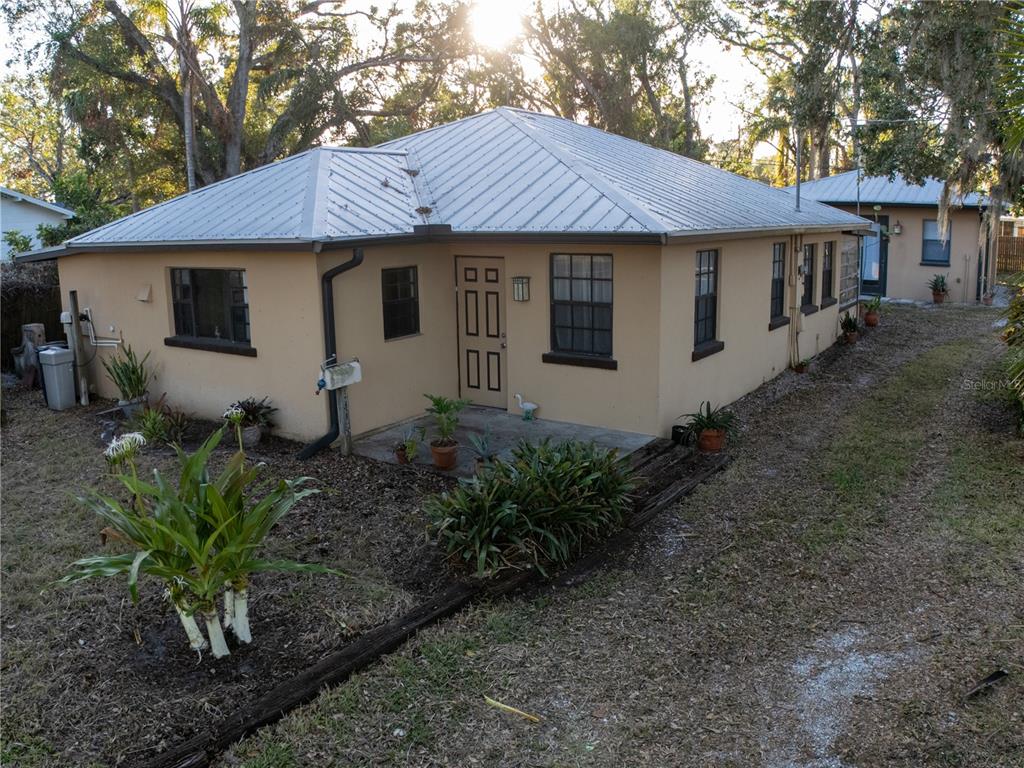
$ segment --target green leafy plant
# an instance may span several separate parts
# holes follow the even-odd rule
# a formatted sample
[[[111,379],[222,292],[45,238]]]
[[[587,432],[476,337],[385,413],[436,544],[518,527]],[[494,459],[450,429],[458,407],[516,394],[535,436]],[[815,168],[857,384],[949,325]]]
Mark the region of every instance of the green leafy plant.
[[[932,293],[944,294],[948,293],[947,280],[946,275],[936,274],[932,278],[928,283],[928,287]]]
[[[402,440],[396,444],[396,450],[402,450],[410,462],[418,456],[420,445],[425,438],[425,429],[421,427],[419,428],[411,428],[406,431]]]
[[[208,647],[195,619],[197,613],[204,620],[211,650],[216,658],[229,654],[222,628],[231,627],[240,642],[252,641],[248,618],[249,576],[266,571],[333,572],[323,566],[283,560],[263,560],[257,556],[271,530],[301,499],[318,491],[307,488],[308,478],[271,482],[261,479],[264,465],[248,466],[243,451],[236,452],[219,476],[210,475],[209,458],[224,436],[223,428],[212,434],[191,456],[178,448],[179,471],[176,484],[155,469],[151,482],[139,479],[134,456],[146,442],[140,433],[130,433],[112,442],[105,453],[112,466],[123,470],[117,477],[131,497],[126,502],[97,493],[80,500],[132,547],[132,553],[86,557],[74,563],[60,583],[67,584],[101,576],[127,575],[131,599],[138,600],[137,584],[141,573],[161,580],[187,634],[191,647],[197,651]],[[223,626],[217,610],[217,596],[223,592],[225,613]]]
[[[270,429],[274,426],[272,417],[278,409],[270,405],[270,397],[264,397],[258,401],[254,396],[236,401],[230,405],[226,412],[241,411],[240,426],[244,428],[258,426]]]
[[[480,461],[487,462],[491,461],[494,457],[495,453],[491,444],[492,434],[488,425],[482,435],[472,434],[469,435],[469,441],[475,454]]]
[[[870,313],[872,312],[876,313],[880,311],[881,303],[881,296],[874,296],[871,298],[862,302],[863,307],[866,313]]]
[[[857,333],[859,330],[859,323],[856,317],[847,312],[843,316],[840,321],[840,326],[843,333]]]
[[[438,447],[455,445],[454,434],[458,425],[458,415],[469,404],[469,400],[463,399],[453,399],[442,396],[426,394],[424,395],[432,404],[425,410],[434,416],[435,424],[437,431],[437,437],[430,443]]]
[[[1008,348],[1006,359],[1006,368],[1009,384],[1023,410],[1024,408],[1024,273],[1011,277],[1007,282],[1013,294],[1004,313],[1007,321],[1001,335]]]
[[[702,401],[697,411],[683,416],[687,421],[685,425],[688,433],[692,436],[696,436],[706,430],[723,430],[727,435],[732,436],[735,431],[735,413],[725,406],[721,406],[717,408],[712,408],[710,401]]]
[[[168,444],[182,446],[190,425],[191,419],[190,415],[184,411],[179,409],[169,407],[165,407],[162,412],[164,418],[165,430],[165,440]]]
[[[535,445],[524,441],[512,450],[511,460],[494,460],[479,477],[462,483],[455,490],[426,499],[424,506],[440,545],[450,559],[472,569],[480,577],[511,568],[536,567],[545,574],[545,566],[565,564],[582,552],[588,543],[594,542],[621,525],[629,509],[634,484],[631,469],[615,452],[601,449],[592,444],[570,441],[554,444],[547,440]]]
[[[108,377],[115,384],[123,401],[132,401],[144,397],[147,393],[150,381],[150,374],[146,367],[150,354],[148,351],[140,360],[130,346],[126,343],[120,351],[109,358],[101,360]]]
[[[141,433],[148,443],[167,442],[168,429],[167,420],[161,408],[157,407],[149,407],[141,411],[132,418],[129,423],[132,430]]]

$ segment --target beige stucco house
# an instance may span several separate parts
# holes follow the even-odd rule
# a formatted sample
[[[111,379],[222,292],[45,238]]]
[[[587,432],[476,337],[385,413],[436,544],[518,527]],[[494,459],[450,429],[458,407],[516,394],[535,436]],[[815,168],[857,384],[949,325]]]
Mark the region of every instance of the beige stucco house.
[[[796,209],[790,194],[645,145],[551,116],[500,108],[371,149],[319,148],[181,196],[88,233],[41,257],[58,258],[61,285],[93,319],[93,333],[151,353],[157,376],[154,389],[194,412],[215,418],[234,398],[269,395],[279,409],[280,432],[295,438],[334,440],[338,409],[330,393],[314,394],[322,361],[359,359],[363,380],[346,388],[351,432],[358,435],[422,414],[426,392],[465,397],[480,405],[516,411],[515,392],[540,405],[538,417],[664,435],[678,417],[703,402],[727,403],[836,341],[840,310],[857,299],[857,235],[867,221],[812,201]],[[93,360],[90,381],[104,395],[116,395]]]
[[[950,300],[960,302],[978,302],[987,289],[986,275],[994,276],[995,256],[986,238],[987,226],[983,217],[988,202],[983,196],[973,193],[954,198],[948,209],[948,223],[944,233],[940,224],[939,205],[944,183],[932,178],[920,185],[912,184],[898,174],[893,178],[859,176],[856,170],[801,184],[801,195],[805,198],[832,205],[870,220],[873,232],[862,240],[862,293],[902,299],[930,300],[929,280],[936,274],[946,275]]]

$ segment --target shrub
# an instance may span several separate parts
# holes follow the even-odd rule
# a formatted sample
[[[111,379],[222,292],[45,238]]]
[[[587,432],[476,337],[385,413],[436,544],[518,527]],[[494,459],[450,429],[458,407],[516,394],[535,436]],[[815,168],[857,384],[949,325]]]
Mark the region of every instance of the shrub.
[[[1001,336],[1009,348],[1006,360],[1008,378],[1010,386],[1022,407],[1024,409],[1024,272],[1011,278],[1008,283],[1012,292],[1010,301],[1005,313],[1007,323]]]
[[[573,440],[555,444],[547,440],[535,445],[522,441],[512,452],[511,461],[496,460],[477,478],[464,482],[453,491],[428,498],[424,505],[440,544],[450,559],[473,569],[478,576],[492,575],[504,569],[535,566],[544,574],[546,565],[563,565],[581,553],[587,544],[598,540],[621,525],[627,513],[634,485],[628,465],[613,452]]]
[[[131,429],[142,434],[147,443],[166,442],[168,431],[167,419],[160,408],[147,408],[134,416],[130,422]]]
[[[177,448],[180,467],[176,486],[156,470],[148,483],[138,478],[134,457],[146,440],[138,433],[129,433],[112,442],[105,454],[113,466],[126,470],[117,477],[130,494],[129,502],[97,494],[79,499],[135,550],[129,553],[88,557],[73,563],[71,572],[59,581],[66,584],[100,576],[128,575],[128,590],[135,601],[140,573],[160,579],[195,651],[208,647],[194,617],[197,613],[204,619],[214,657],[229,654],[222,630],[230,626],[240,642],[251,642],[248,615],[249,575],[267,570],[329,572],[324,566],[258,559],[257,553],[274,526],[299,500],[317,491],[305,487],[309,478],[283,480],[273,484],[260,480],[264,465],[247,466],[244,452],[238,451],[219,475],[211,478],[208,459],[223,437],[223,429],[216,431],[192,456]],[[217,599],[222,593],[224,602],[223,628],[217,609]]]

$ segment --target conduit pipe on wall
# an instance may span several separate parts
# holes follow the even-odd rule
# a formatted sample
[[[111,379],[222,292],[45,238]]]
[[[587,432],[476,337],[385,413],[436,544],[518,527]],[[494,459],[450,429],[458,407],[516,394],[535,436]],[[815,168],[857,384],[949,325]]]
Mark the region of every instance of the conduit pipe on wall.
[[[363,248],[353,248],[353,254],[351,259],[325,272],[322,276],[322,312],[324,336],[324,358],[328,361],[336,359],[337,351],[333,282],[335,277],[358,266],[363,262],[364,255]],[[306,460],[331,445],[341,435],[341,423],[338,399],[342,395],[335,391],[329,391],[330,424],[329,431],[320,438],[304,447],[298,454],[298,458]],[[315,251],[319,252],[318,246]]]

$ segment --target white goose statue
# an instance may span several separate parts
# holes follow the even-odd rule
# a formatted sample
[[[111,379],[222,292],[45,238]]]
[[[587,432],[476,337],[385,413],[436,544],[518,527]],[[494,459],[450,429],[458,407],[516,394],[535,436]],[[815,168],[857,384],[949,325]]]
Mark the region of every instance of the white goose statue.
[[[520,409],[523,411],[523,421],[530,421],[534,420],[534,413],[539,408],[538,404],[528,401],[524,401],[520,393],[515,393],[514,396]]]

